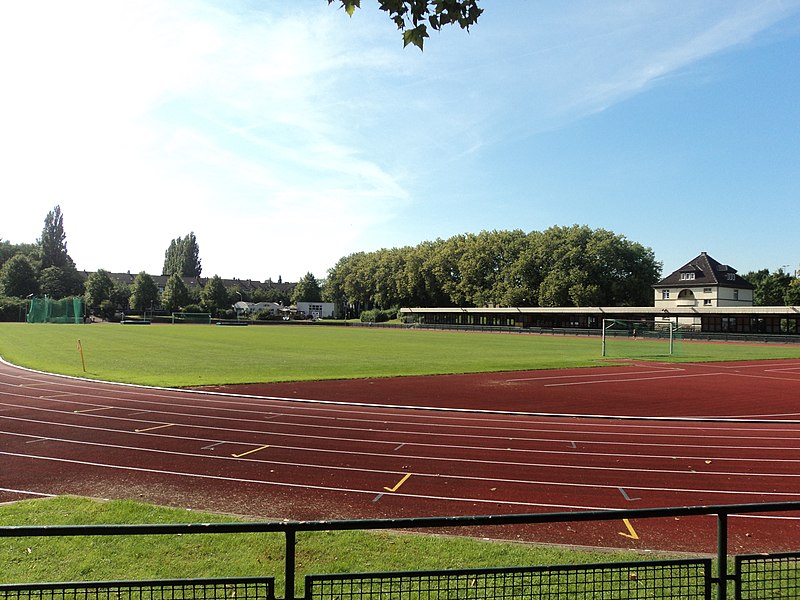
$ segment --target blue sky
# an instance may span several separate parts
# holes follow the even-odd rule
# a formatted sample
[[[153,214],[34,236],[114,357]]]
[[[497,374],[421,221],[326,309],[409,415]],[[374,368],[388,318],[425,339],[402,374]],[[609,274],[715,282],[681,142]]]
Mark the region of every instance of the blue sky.
[[[667,274],[703,251],[741,271],[800,267],[796,220],[800,180],[800,0],[581,2],[483,1],[484,15],[469,33],[454,29],[431,35],[423,52],[403,47],[399,33],[372,0],[351,17],[324,0],[143,0],[133,3],[116,0],[47,1],[0,6],[0,197],[3,205],[0,239],[30,243],[40,236],[46,214],[58,203],[64,214],[68,250],[80,269],[160,273],[169,240],[195,231],[205,276],[295,280],[309,271],[321,279],[342,255],[492,229],[542,230],[555,225],[579,224],[608,229],[651,248]]]

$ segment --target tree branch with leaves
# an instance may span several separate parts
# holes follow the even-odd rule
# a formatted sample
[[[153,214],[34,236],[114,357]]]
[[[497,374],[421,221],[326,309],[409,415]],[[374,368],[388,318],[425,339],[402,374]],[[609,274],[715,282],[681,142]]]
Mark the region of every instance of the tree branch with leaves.
[[[467,31],[476,22],[484,10],[478,6],[479,0],[378,0],[379,8],[388,13],[391,19],[402,33],[405,47],[411,44],[422,50],[425,39],[429,37],[428,28],[439,31],[446,25],[457,25]],[[355,11],[361,4],[361,0],[338,0],[341,6],[351,18]],[[337,0],[328,0],[329,6]]]

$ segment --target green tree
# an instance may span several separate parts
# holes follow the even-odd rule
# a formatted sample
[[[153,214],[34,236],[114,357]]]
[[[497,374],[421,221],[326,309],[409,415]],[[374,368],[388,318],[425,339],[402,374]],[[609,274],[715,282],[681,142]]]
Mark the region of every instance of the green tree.
[[[59,206],[55,206],[46,216],[41,238],[37,241],[40,247],[41,259],[41,269],[45,269],[52,266],[63,268],[70,268],[74,269],[74,263],[67,253],[66,238],[63,221],[63,215]]]
[[[318,302],[322,301],[322,294],[321,285],[312,273],[308,272],[295,286],[292,296],[292,303],[305,302]]]
[[[130,308],[135,311],[143,312],[149,309],[152,310],[158,303],[158,288],[153,279],[154,278],[142,270],[134,279],[131,285],[131,292],[129,302]]]
[[[62,267],[51,266],[42,270],[38,277],[40,292],[54,298],[61,298],[81,295],[83,291],[84,283],[82,278],[75,268],[70,266]]]
[[[483,10],[478,7],[479,0],[378,0],[379,8],[388,14],[399,30],[402,31],[404,47],[411,44],[423,50],[424,39],[429,37],[428,27],[439,32],[443,26],[455,24],[466,30],[476,23]],[[351,17],[354,13],[355,9],[360,7],[361,0],[339,0],[340,4]],[[329,6],[337,0],[328,0]]]
[[[173,239],[165,253],[165,258],[162,275],[171,275],[176,273],[184,277],[199,277],[202,271],[201,262],[199,256],[199,247],[194,232],[190,232],[186,237],[180,237]]]
[[[114,288],[114,283],[110,276],[109,272],[103,269],[99,270],[88,275],[84,288],[84,300],[88,314],[94,314],[98,312],[102,302],[107,301],[111,301]]]
[[[754,272],[747,273],[743,278],[754,286],[753,297],[754,306],[778,306],[785,305],[785,297],[793,280],[792,276],[782,270],[782,268],[774,272],[764,269]]]
[[[182,307],[188,304],[190,300],[189,291],[182,278],[178,273],[173,273],[169,278],[162,294],[162,303],[163,307],[171,312],[177,311]]]
[[[800,279],[794,277],[789,285],[786,292],[784,296],[784,304],[787,306],[800,306]]]
[[[200,295],[200,301],[204,310],[216,316],[222,310],[226,310],[232,305],[227,291],[221,279],[218,275],[214,275],[206,284]]]
[[[0,291],[4,296],[23,298],[38,292],[38,285],[34,268],[28,258],[21,254],[17,254],[8,259],[0,270]]]

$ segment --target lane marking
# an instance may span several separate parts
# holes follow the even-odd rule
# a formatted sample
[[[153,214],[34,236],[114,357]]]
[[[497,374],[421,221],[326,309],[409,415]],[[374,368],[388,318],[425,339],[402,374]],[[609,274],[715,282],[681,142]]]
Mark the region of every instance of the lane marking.
[[[340,488],[329,486],[272,481],[169,470],[104,463],[74,459],[32,455],[9,452],[0,450],[0,456],[8,456],[23,459],[64,463],[116,470],[147,473],[168,476],[175,476],[194,479],[242,483],[250,483],[272,487],[339,492],[374,495],[376,491],[353,488]],[[400,493],[403,497],[427,500],[446,501],[461,503],[484,504],[516,506],[542,508],[551,508],[596,511],[612,511],[617,509],[606,507],[579,505],[524,502],[519,501],[463,497],[452,497],[421,494],[408,494]],[[800,517],[774,517],[766,515],[759,518],[772,519],[800,520]],[[745,517],[745,515],[731,515],[732,518]]]
[[[372,501],[372,503],[376,503],[381,499],[384,494],[383,493],[379,493]]]
[[[394,448],[394,451],[398,451],[399,450],[405,446],[405,443],[401,443],[401,444]]]
[[[577,447],[576,442],[574,441],[570,441],[570,447],[576,449]]]
[[[99,407],[88,409],[86,409],[74,410],[73,413],[85,413],[94,412],[113,409],[115,407],[107,406],[102,406],[104,407]]]
[[[253,449],[250,450],[240,454],[231,454],[232,457],[236,458],[240,458],[256,452],[258,452],[267,448],[269,448],[269,445],[264,445],[257,448]]]
[[[225,444],[227,442],[221,441],[202,447],[201,449],[203,450],[212,449],[218,446]]]
[[[710,372],[707,373],[671,375],[648,377],[642,377],[618,379],[612,379],[585,381],[545,384],[543,387],[559,387],[604,384],[623,384],[625,383],[658,380],[667,379],[679,379],[699,377],[707,377],[723,375],[729,376],[730,372]]]
[[[42,497],[55,497],[58,495],[53,494],[37,492],[17,489],[5,488],[0,488],[0,492],[6,492],[18,494],[39,496]]]
[[[636,532],[628,519],[624,517],[623,521],[629,533],[619,532],[617,533],[624,537],[631,539],[638,540],[639,536]]]
[[[164,424],[163,425],[153,426],[153,427],[138,429],[133,430],[138,433],[145,432],[171,427],[176,426],[173,424]]]
[[[395,492],[410,478],[411,474],[412,473],[407,473],[393,488],[385,487],[383,489],[389,492]]]
[[[47,441],[51,438],[44,437],[40,437],[34,439],[28,440],[24,443],[29,444],[36,443],[46,441]]]
[[[615,377],[622,377],[630,375],[639,375],[672,372],[685,372],[687,369],[680,367],[668,368],[664,368],[633,371],[627,371],[615,373],[581,373],[570,375],[542,376],[536,377],[518,378],[506,379],[501,381],[508,382],[537,381],[576,379],[589,379],[599,377],[607,377],[611,375]],[[624,381],[628,379],[622,379],[619,381]]]
[[[641,498],[631,498],[623,487],[618,487],[618,489],[625,499],[625,500],[630,501],[634,501],[641,500]]]

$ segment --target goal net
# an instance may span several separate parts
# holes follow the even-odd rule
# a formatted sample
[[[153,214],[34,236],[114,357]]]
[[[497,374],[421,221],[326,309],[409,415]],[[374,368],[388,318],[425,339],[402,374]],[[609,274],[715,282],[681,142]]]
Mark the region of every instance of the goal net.
[[[679,336],[675,321],[665,320],[637,320],[603,319],[602,326],[602,356],[638,358],[645,357],[671,356],[676,354]]]

